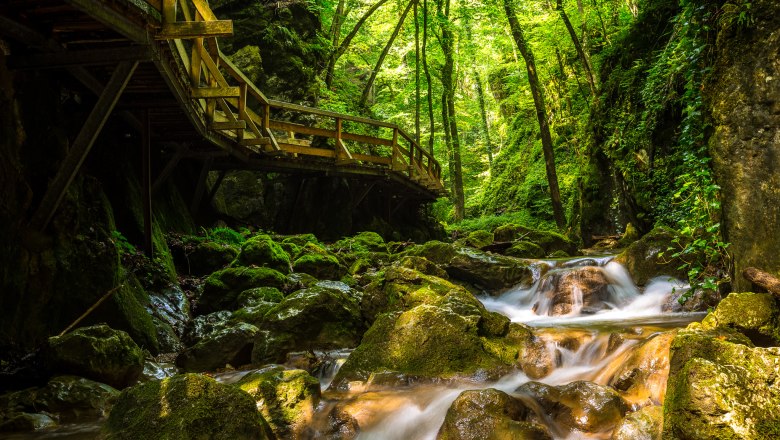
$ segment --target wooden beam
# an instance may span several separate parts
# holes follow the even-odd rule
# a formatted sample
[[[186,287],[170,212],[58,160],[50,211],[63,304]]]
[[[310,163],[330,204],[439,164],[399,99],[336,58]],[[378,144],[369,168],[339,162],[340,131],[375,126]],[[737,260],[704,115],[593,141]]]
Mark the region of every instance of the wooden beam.
[[[125,61],[148,61],[152,59],[152,55],[148,46],[132,46],[123,48],[64,51],[53,53],[22,55],[13,55],[8,57],[7,64],[12,69],[45,69],[64,68],[77,66],[96,65],[114,64]]]
[[[190,207],[190,211],[192,215],[196,215],[199,209],[202,198],[205,191],[206,181],[209,172],[214,158],[207,158],[203,163]]]
[[[147,44],[149,40],[146,25],[146,21],[142,22],[133,20],[131,14],[128,14],[126,10],[112,7],[112,2],[103,2],[91,0],[65,0],[70,4],[91,16],[105,25],[133,41],[139,43]],[[138,8],[138,12],[137,16],[142,16],[144,12],[151,12],[152,6],[145,2],[126,2],[127,4],[132,5]],[[144,5],[150,10],[145,11],[143,9]]]
[[[214,37],[229,37],[233,35],[233,24],[231,20],[217,20],[215,21],[191,21],[168,23],[164,23],[160,32],[154,38],[160,40],[175,39],[188,39]]]
[[[211,204],[222,182],[226,176],[228,170],[221,170],[218,175],[217,179],[208,194],[206,202],[207,204]]]
[[[147,257],[152,259],[154,254],[152,235],[152,197],[151,174],[151,155],[150,124],[149,111],[145,109],[142,123],[143,123],[141,148],[142,168],[141,185],[142,183],[142,199],[144,227],[144,251]]]
[[[65,157],[56,176],[49,186],[38,208],[30,220],[31,227],[42,231],[48,224],[62,200],[68,188],[74,179],[122,93],[137,67],[138,62],[123,62],[116,67],[108,83]]]
[[[246,122],[242,120],[238,121],[218,122],[213,122],[209,125],[210,129],[215,130],[242,130],[246,129]]]
[[[240,87],[195,87],[190,89],[190,97],[194,99],[228,98],[238,98],[240,95]]]

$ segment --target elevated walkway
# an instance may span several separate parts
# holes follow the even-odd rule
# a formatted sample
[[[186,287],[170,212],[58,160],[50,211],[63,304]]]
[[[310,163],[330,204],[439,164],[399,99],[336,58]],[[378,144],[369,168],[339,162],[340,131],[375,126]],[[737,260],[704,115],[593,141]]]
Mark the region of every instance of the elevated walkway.
[[[218,38],[232,35],[232,21],[217,19],[205,0],[9,0],[0,5],[0,36],[12,43],[7,62],[10,69],[64,69],[98,99],[29,223],[40,230],[46,227],[110,114],[119,117],[142,134],[144,155],[144,185],[147,199],[184,158],[199,160],[202,166],[191,205],[195,210],[205,194],[213,195],[217,188],[206,189],[206,177],[211,170],[221,171],[218,186],[225,171],[244,169],[348,177],[378,183],[401,205],[405,200],[432,200],[445,193],[440,164],[407,133],[395,124],[268,99],[258,87],[220,51]]]

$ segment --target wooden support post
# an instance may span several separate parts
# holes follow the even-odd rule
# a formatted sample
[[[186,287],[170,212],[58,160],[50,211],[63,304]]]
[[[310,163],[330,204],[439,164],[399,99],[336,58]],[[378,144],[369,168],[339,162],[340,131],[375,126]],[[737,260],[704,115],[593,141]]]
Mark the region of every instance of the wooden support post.
[[[152,259],[154,254],[152,235],[152,203],[151,170],[151,161],[150,157],[151,153],[150,126],[149,110],[144,110],[141,148],[142,152],[142,174],[141,178],[142,182],[142,196],[144,229],[144,251],[147,257]]]
[[[138,64],[137,62],[121,62],[115,69],[108,83],[65,157],[56,176],[49,186],[38,208],[30,220],[30,227],[41,231],[46,228],[62,200],[68,188],[77,174],[80,168],[130,79]]]
[[[207,204],[211,204],[222,182],[226,176],[227,171],[228,170],[224,169],[219,172],[217,179],[209,192],[206,202]]]
[[[153,193],[159,190],[163,183],[164,183],[187,152],[190,149],[185,145],[176,151],[176,152],[171,158],[155,180],[152,186],[152,191]]]
[[[371,181],[361,192],[353,201],[353,209],[358,207],[373,188],[376,184],[376,181]]]
[[[203,163],[201,170],[190,207],[191,215],[196,215],[199,209],[203,194],[205,192],[206,180],[212,164],[214,158],[208,157]]]
[[[177,0],[162,0],[162,16],[164,24],[176,22],[176,8]]]

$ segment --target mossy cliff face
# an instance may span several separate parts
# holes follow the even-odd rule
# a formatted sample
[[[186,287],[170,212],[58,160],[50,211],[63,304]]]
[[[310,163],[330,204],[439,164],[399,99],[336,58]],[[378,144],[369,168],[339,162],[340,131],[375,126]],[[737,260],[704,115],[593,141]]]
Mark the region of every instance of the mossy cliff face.
[[[777,331],[778,314],[774,299],[765,294],[740,293],[731,295],[700,324],[694,323],[678,333],[672,343],[668,387],[664,405],[663,439],[700,439],[707,438],[752,440],[777,438],[780,434],[780,390],[776,385],[776,379],[780,373],[780,348],[774,347],[768,348],[756,347],[751,340],[775,343],[766,333],[774,335]],[[751,310],[757,306],[766,306],[766,310]]]
[[[714,131],[709,145],[717,182],[720,186],[726,241],[733,243],[729,249],[734,258],[734,289],[739,291],[752,289],[749,283],[740,276],[743,269],[750,266],[756,266],[780,275],[780,232],[778,228],[780,222],[780,168],[777,163],[780,151],[780,54],[777,49],[780,45],[780,4],[772,0],[757,0],[749,3],[752,7],[749,14],[755,22],[746,29],[740,29],[736,24],[719,32],[716,49],[717,54],[710,82],[705,87],[705,96],[711,109]]]
[[[237,439],[260,440],[274,438],[267,424],[257,411],[255,401],[245,392],[233,386],[220,384],[213,379],[197,374],[183,374],[159,381],[148,382],[126,390],[120,395],[102,431],[107,440],[149,440],[162,438],[172,440],[202,439],[229,440]]]

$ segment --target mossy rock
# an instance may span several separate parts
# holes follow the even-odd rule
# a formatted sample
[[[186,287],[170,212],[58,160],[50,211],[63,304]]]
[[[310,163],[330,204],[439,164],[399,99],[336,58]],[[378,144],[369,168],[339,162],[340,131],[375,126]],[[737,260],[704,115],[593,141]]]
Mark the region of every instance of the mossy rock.
[[[358,293],[343,283],[332,281],[321,281],[313,286],[293,293],[269,310],[260,324],[252,355],[252,363],[284,362],[288,352],[315,349],[330,349],[354,347],[359,343],[364,327],[362,318],[360,314]]]
[[[549,258],[559,259],[568,258],[572,255],[563,250],[557,250],[549,254]]]
[[[396,381],[397,377],[419,380],[435,380],[486,374],[495,377],[506,371],[506,365],[483,349],[483,343],[478,334],[479,316],[464,317],[447,308],[424,304],[403,312],[387,313],[379,316],[364,336],[362,342],[350,355],[335,377],[332,386],[337,389],[347,389],[351,381],[367,382],[371,378],[374,384],[383,385],[377,374]]]
[[[544,249],[538,245],[529,241],[520,241],[512,244],[504,253],[509,256],[520,258],[538,259],[542,258],[546,255]]]
[[[138,345],[154,354],[160,353],[161,345],[159,339],[159,324],[149,311],[153,308],[150,302],[150,297],[136,277],[128,274],[125,284],[89,316],[85,319],[84,324],[94,324],[107,323],[110,327],[127,332]]]
[[[265,267],[231,267],[213,273],[206,279],[202,294],[197,298],[197,314],[206,314],[221,310],[232,310],[236,305],[236,301],[239,295],[246,290],[259,287],[273,287],[279,289],[284,289],[286,282],[286,277],[281,273],[273,269]]]
[[[673,241],[676,235],[673,230],[663,227],[657,227],[632,244],[613,260],[625,266],[637,285],[644,286],[653,278],[661,276],[667,276],[687,280],[687,271],[679,268],[685,264],[680,258],[672,258],[667,249],[674,246]]]
[[[485,332],[486,336],[494,336],[485,338],[483,342],[484,349],[507,364],[519,368],[529,377],[533,379],[539,379],[548,375],[556,366],[556,360],[547,348],[546,343],[536,336],[531,328],[519,323],[509,323],[505,331],[491,335]]]
[[[347,271],[348,274],[353,276],[356,275],[360,275],[366,272],[375,267],[371,260],[367,258],[358,258],[350,265]]]
[[[536,382],[529,382],[517,388],[516,393],[534,398],[539,404],[544,412],[564,428],[589,433],[597,433],[613,430],[628,411],[629,407],[616,391],[608,387],[599,385],[592,382],[581,380],[558,386],[552,386]]]
[[[437,264],[444,265],[449,264],[450,260],[457,254],[457,249],[454,245],[433,240],[420,245],[416,245],[403,251],[400,255],[403,256],[409,255],[410,256],[424,257],[428,260]]]
[[[176,360],[176,364],[186,372],[195,372],[212,371],[230,365],[236,367],[250,363],[250,357],[255,335],[258,330],[254,325],[243,323],[238,323],[234,325],[230,325],[209,334],[204,337],[193,346],[180,353]]]
[[[126,332],[112,329],[104,324],[95,326],[79,328],[62,336],[57,336],[49,338],[46,354],[47,363],[51,371],[58,373],[74,374],[105,383],[117,388],[123,388],[136,382],[142,373],[144,361],[144,354]]]
[[[663,439],[689,438],[762,440],[776,439],[780,434],[780,391],[776,385],[777,378],[780,373],[780,348],[755,348],[747,337],[731,329],[724,327],[706,330],[696,323],[679,332],[672,344],[668,386],[664,403]]]
[[[236,246],[224,243],[220,243],[212,241],[204,241],[194,245],[193,249],[184,255],[183,261],[177,261],[177,267],[180,273],[201,276],[206,275],[223,268],[229,265],[238,255],[238,250]]]
[[[481,248],[489,245],[494,242],[494,235],[491,231],[477,230],[471,232],[464,238],[458,241],[463,245],[475,248]]]
[[[405,256],[397,260],[395,264],[400,267],[403,267],[415,270],[425,274],[445,279],[449,278],[447,272],[434,263],[424,257],[414,256]]]
[[[622,236],[618,241],[618,246],[622,247],[626,247],[633,243],[641,238],[641,235],[639,231],[632,223],[628,223]]]
[[[38,413],[42,412],[55,417],[61,423],[74,423],[93,420],[106,416],[119,392],[111,386],[80,377],[74,376],[57,376],[49,380],[46,386],[37,388],[31,388],[6,394],[0,397],[0,415],[12,413]],[[18,421],[33,421],[37,418],[24,417]]]
[[[452,278],[467,282],[489,290],[498,290],[522,284],[530,285],[533,280],[533,273],[527,262],[515,258],[489,254],[484,252],[466,248],[462,248],[452,257],[446,267],[446,271]]]
[[[269,235],[263,234],[258,234],[249,239],[241,245],[241,250],[234,264],[236,266],[250,266],[267,267],[285,274],[290,273],[290,257]]]
[[[14,412],[10,413],[0,414],[0,433],[5,432],[13,432],[36,431],[53,428],[57,426],[57,422],[48,415],[36,413],[27,413]]]
[[[437,434],[437,440],[470,440],[477,439],[494,440],[507,439],[530,440],[552,440],[551,436],[545,427],[524,420],[533,412],[520,401],[499,390],[489,388],[481,390],[470,390],[462,392],[451,405],[447,412],[445,419]]]
[[[663,411],[661,406],[645,406],[644,407],[627,415],[614,430],[612,435],[611,440],[661,440],[662,436],[663,422]]]
[[[108,440],[147,440],[155,439],[178,440],[201,439],[227,440],[240,439],[255,440],[274,439],[273,433],[258,412],[254,399],[245,392],[233,386],[218,383],[214,379],[198,374],[183,374],[159,381],[148,382],[123,391],[112,410],[103,429],[103,435]]]
[[[314,234],[297,234],[299,235],[288,236],[284,237],[279,244],[293,244],[299,248],[303,248],[306,244],[311,243],[316,245],[320,245],[320,242]]]
[[[364,231],[366,232],[361,232],[351,237],[344,238],[333,244],[334,248],[340,249],[341,252],[354,253],[376,252],[387,253],[387,245],[380,235],[378,233],[370,231]]]
[[[771,294],[763,293],[731,293],[719,303],[715,310],[706,316],[702,323],[702,329],[732,328],[749,337],[756,346],[780,346],[780,310],[775,299]]]
[[[300,251],[293,264],[293,270],[296,272],[301,272],[309,274],[319,279],[337,280],[347,273],[345,271],[337,257],[318,245],[311,243],[307,243]]]
[[[577,244],[562,234],[552,231],[547,231],[524,227],[519,225],[509,224],[497,228],[493,231],[496,242],[508,242],[517,240],[522,241],[528,241],[537,245],[543,249],[547,256],[558,250],[562,250],[571,255],[576,254],[577,250]]]
[[[250,372],[234,385],[251,395],[258,403],[258,408],[263,417],[267,421],[277,438],[300,438],[311,423],[321,397],[321,393],[319,381],[304,370],[289,370],[279,366],[266,369]]]
[[[231,312],[227,311],[219,311],[204,315],[196,316],[189,322],[185,332],[183,340],[189,346],[195,345],[200,340],[213,332],[223,329],[231,317]]]
[[[242,307],[255,306],[253,305],[268,303],[278,303],[282,301],[284,297],[283,293],[276,287],[256,287],[244,291],[240,293],[236,301],[236,305]]]

